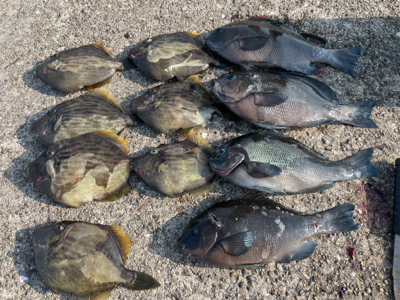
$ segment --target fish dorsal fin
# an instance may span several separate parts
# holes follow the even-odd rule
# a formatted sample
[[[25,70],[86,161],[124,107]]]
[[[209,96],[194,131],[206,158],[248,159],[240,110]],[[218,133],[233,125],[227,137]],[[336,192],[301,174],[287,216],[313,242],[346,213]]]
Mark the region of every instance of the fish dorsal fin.
[[[194,31],[186,31],[186,33],[196,38],[197,38],[201,35],[200,34]]]
[[[197,84],[198,85],[209,95],[211,96],[210,92],[207,89],[200,80],[199,75],[197,74],[193,75],[192,75],[187,78],[187,80]]]
[[[118,146],[121,150],[123,150],[127,155],[128,153],[127,147],[128,145],[128,141],[125,140],[121,137],[117,135],[115,131],[107,129],[102,130],[96,131],[96,133],[108,139]]]
[[[122,226],[116,225],[110,225],[108,226],[115,236],[120,245],[121,249],[122,250],[125,262],[125,264],[127,260],[127,256],[130,250],[132,245],[132,241],[130,240]]]
[[[100,42],[96,42],[92,44],[92,45],[96,46],[102,50],[106,53],[111,57],[114,58],[111,54],[106,48],[104,45],[103,41],[98,41]]]
[[[190,141],[198,145],[203,149],[210,154],[214,152],[214,151],[210,144],[200,135],[200,131],[202,131],[205,127],[203,124],[202,126],[198,126],[191,128],[182,130],[181,133],[181,137]]]
[[[110,289],[96,293],[87,296],[81,297],[78,298],[81,300],[103,300],[107,298],[110,294],[114,288],[112,288]]]
[[[108,87],[99,87],[101,88],[97,88],[90,92],[104,99],[118,108],[121,112],[123,111],[121,106],[116,101],[112,95],[111,95]]]

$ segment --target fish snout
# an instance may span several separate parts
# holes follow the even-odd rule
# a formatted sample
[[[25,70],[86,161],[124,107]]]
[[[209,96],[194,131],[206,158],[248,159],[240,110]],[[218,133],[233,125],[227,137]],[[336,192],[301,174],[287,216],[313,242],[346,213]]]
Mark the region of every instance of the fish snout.
[[[208,163],[209,163],[209,165],[214,172],[221,176],[224,176],[229,175],[230,171],[227,165],[221,164],[220,160],[216,159],[210,159]]]
[[[25,167],[23,174],[25,177],[29,178],[30,170],[29,171],[29,166]]]

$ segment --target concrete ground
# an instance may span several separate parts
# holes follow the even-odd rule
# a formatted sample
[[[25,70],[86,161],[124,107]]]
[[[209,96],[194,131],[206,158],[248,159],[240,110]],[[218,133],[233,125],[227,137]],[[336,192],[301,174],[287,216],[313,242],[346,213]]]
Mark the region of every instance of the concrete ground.
[[[234,0],[230,1],[178,1],[174,0],[102,1],[39,0],[23,1],[3,0],[0,4],[1,33],[0,72],[0,170],[0,299],[70,299],[71,295],[56,295],[44,286],[34,264],[31,237],[32,229],[38,225],[61,220],[78,220],[98,223],[123,225],[133,242],[126,267],[149,273],[159,280],[161,287],[150,291],[138,292],[118,286],[108,299],[335,299],[340,297],[348,299],[393,299],[392,284],[393,235],[392,226],[394,160],[399,157],[400,35],[400,2],[391,0],[259,1]],[[205,34],[222,25],[253,15],[263,15],[284,21],[298,30],[318,35],[328,40],[328,48],[364,46],[358,69],[362,77],[354,78],[327,66],[322,75],[313,76],[326,83],[336,91],[339,101],[346,104],[366,100],[377,100],[372,116],[379,129],[362,129],[349,126],[331,125],[286,133],[333,160],[340,160],[364,148],[375,147],[373,165],[382,171],[381,175],[368,179],[336,183],[333,187],[320,193],[272,198],[286,206],[305,212],[314,213],[347,202],[358,206],[353,216],[362,227],[356,232],[312,238],[319,244],[312,256],[305,260],[288,264],[269,264],[259,270],[240,270],[213,268],[178,254],[176,241],[191,218],[217,201],[221,196],[249,192],[219,178],[210,194],[195,197],[187,195],[177,198],[166,198],[153,190],[136,177],[132,178],[133,192],[113,203],[94,202],[79,209],[69,208],[58,204],[43,194],[23,174],[24,167],[46,149],[29,132],[30,125],[52,106],[80,94],[66,95],[51,88],[34,73],[35,66],[59,51],[103,40],[107,48],[119,59],[124,59],[132,46],[149,37],[184,30],[193,30]],[[159,84],[134,69],[119,73],[109,86],[112,94],[129,113],[129,102],[148,87]],[[146,125],[126,129],[122,136],[129,141],[129,155],[134,158],[151,147],[176,140],[177,134],[169,136],[155,133]],[[206,137],[216,148],[230,138],[258,129],[243,122],[234,124],[216,116],[206,131]],[[367,182],[378,187],[388,202],[378,204],[356,189]],[[225,71],[211,68],[202,80],[207,82]],[[349,257],[346,250],[350,246],[356,247],[355,256]]]

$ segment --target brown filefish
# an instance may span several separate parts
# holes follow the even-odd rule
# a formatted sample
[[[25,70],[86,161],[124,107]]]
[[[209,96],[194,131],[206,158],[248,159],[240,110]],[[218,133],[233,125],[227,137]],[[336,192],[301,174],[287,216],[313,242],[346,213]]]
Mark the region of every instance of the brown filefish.
[[[368,128],[376,128],[375,123],[369,118],[376,101],[370,101],[360,102],[349,105],[339,105],[333,90],[323,83],[315,79],[304,76],[287,73],[269,72],[233,72],[224,75],[213,81],[211,93],[226,105],[236,114],[247,121],[264,128],[273,129],[281,129],[318,126],[335,122]]]
[[[318,69],[310,63],[324,63],[351,75],[358,76],[357,65],[359,56],[363,47],[359,47],[340,49],[326,49],[310,42],[293,29],[286,25],[277,21],[259,17],[252,17],[247,20],[228,24],[215,30],[206,40],[206,44],[210,49],[226,59],[232,62],[240,65],[246,69],[250,69],[254,67],[277,67],[292,71],[296,71],[308,74],[314,74]]]
[[[317,243],[306,240],[313,236],[321,234],[328,234],[353,231],[359,229],[359,224],[355,223],[351,213],[354,209],[354,205],[347,203],[325,211],[314,214],[304,214],[285,207],[269,199],[254,195],[250,195],[233,200],[217,203],[192,220],[179,239],[181,254],[190,255],[205,263],[227,268],[259,268],[269,262],[287,263],[308,258],[316,248]]]
[[[44,146],[49,146],[56,142],[66,139],[78,136],[85,133],[106,129],[110,129],[120,133],[125,127],[135,125],[132,119],[123,113],[122,108],[108,92],[108,88],[103,87],[94,90],[90,93],[85,94],[77,98],[65,101],[55,106],[51,109],[43,116],[32,124],[31,131]]]
[[[156,288],[160,285],[153,277],[144,273],[130,270],[125,267],[127,256],[132,244],[126,233],[121,226],[113,225],[108,226],[83,222],[65,221],[35,229],[32,235],[34,258],[37,269],[46,286],[56,293],[71,293],[78,296],[82,299],[101,300],[106,299],[116,285],[121,284],[134,290],[144,290]]]
[[[60,141],[52,145],[40,156],[25,169],[25,175],[33,181],[43,193],[58,202],[71,207],[79,207],[93,200],[102,201],[113,201],[118,199],[129,192],[130,188],[128,184],[128,180],[131,172],[127,149],[127,141],[118,136],[112,130],[103,130],[92,133],[87,133],[73,138]]]
[[[111,82],[115,73],[124,69],[122,63],[115,61],[107,49],[104,47],[103,42],[98,42],[93,44],[67,50],[58,53],[45,62],[40,65],[36,68],[36,72],[43,80],[54,88],[62,92],[69,93],[74,93],[86,87],[91,90]]]

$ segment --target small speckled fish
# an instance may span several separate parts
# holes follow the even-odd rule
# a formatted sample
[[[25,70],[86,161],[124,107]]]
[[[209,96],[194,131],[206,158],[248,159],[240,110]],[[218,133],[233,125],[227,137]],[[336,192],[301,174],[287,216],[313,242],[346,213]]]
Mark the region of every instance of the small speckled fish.
[[[215,30],[206,40],[206,44],[209,48],[228,60],[244,67],[245,69],[255,67],[279,67],[287,70],[300,72],[308,74],[314,74],[318,69],[310,63],[321,63],[328,64],[338,69],[351,75],[359,76],[357,69],[358,59],[363,47],[359,47],[340,49],[326,49],[318,46],[310,42],[304,38],[293,29],[286,25],[280,22],[260,17],[252,17],[247,20],[228,24]]]
[[[258,268],[269,262],[287,263],[308,258],[316,248],[317,243],[306,240],[313,236],[321,234],[329,234],[357,230],[360,226],[351,218],[354,205],[347,203],[325,211],[310,215],[301,213],[285,207],[271,200],[252,195],[216,204],[205,211],[191,221],[179,240],[181,248],[180,253],[198,258],[199,261],[221,267]]]
[[[95,89],[92,93],[88,93],[74,99],[65,101],[55,106],[51,109],[43,116],[32,124],[31,131],[43,145],[48,146],[56,142],[66,139],[78,136],[85,133],[106,129],[110,129],[120,133],[125,127],[135,125],[131,118],[124,114],[120,105],[108,94],[108,89],[104,88]]]
[[[155,130],[164,133],[169,134],[179,129],[185,129],[209,123],[213,113],[218,111],[210,97],[209,93],[207,93],[196,76],[192,76],[187,79],[179,82],[160,85],[149,90],[146,93],[132,101],[132,108],[138,117]]]
[[[123,64],[115,60],[104,46],[102,41],[93,44],[63,51],[58,53],[48,60],[36,68],[36,73],[47,83],[59,91],[67,93],[74,93],[86,87],[90,90],[111,82],[115,73],[123,70]]]
[[[171,197],[175,197],[187,191],[192,194],[198,195],[206,193],[212,189],[214,182],[215,174],[208,165],[208,159],[212,151],[211,146],[197,134],[197,128],[187,131],[188,138],[181,142],[170,144],[163,144],[141,156],[132,160],[131,167],[147,184],[162,194]]]
[[[220,148],[209,161],[211,168],[219,175],[240,186],[280,195],[291,193],[311,193],[323,191],[331,186],[337,181],[343,181],[374,176],[380,174],[379,170],[371,166],[371,159],[374,149],[372,148],[362,150],[355,154],[339,161],[330,161],[318,153],[292,138],[281,134],[270,132],[253,132],[233,139]]]
[[[247,121],[264,128],[273,129],[284,129],[292,127],[309,127],[336,122],[369,128],[377,127],[369,117],[376,101],[359,102],[349,105],[339,105],[333,90],[323,83],[315,79],[304,76],[287,73],[267,72],[233,72],[222,76],[213,82],[212,93],[235,113]]]
[[[160,81],[164,81],[177,76],[186,76],[199,73],[207,69],[213,60],[206,51],[206,48],[199,38],[199,34],[192,32],[177,32],[179,33],[167,34],[153,37],[131,49],[129,53],[129,57],[137,67],[147,75]]]
[[[64,221],[52,225],[36,228],[32,234],[34,258],[37,269],[46,286],[56,293],[70,293],[82,297],[79,299],[101,300],[106,299],[116,285],[121,284],[134,290],[143,290],[155,288],[160,285],[154,278],[144,273],[130,270],[125,267],[128,253],[131,247],[132,243],[121,226],[113,225],[109,226],[82,222]]]
[[[127,141],[118,136],[112,130],[102,130],[92,133],[87,133],[74,138],[63,140],[52,145],[39,157],[25,169],[25,175],[31,179],[42,192],[56,201],[68,206],[75,207],[79,207],[93,200],[102,201],[112,201],[116,200],[129,192],[130,188],[127,182],[131,172],[129,162],[127,148]]]

